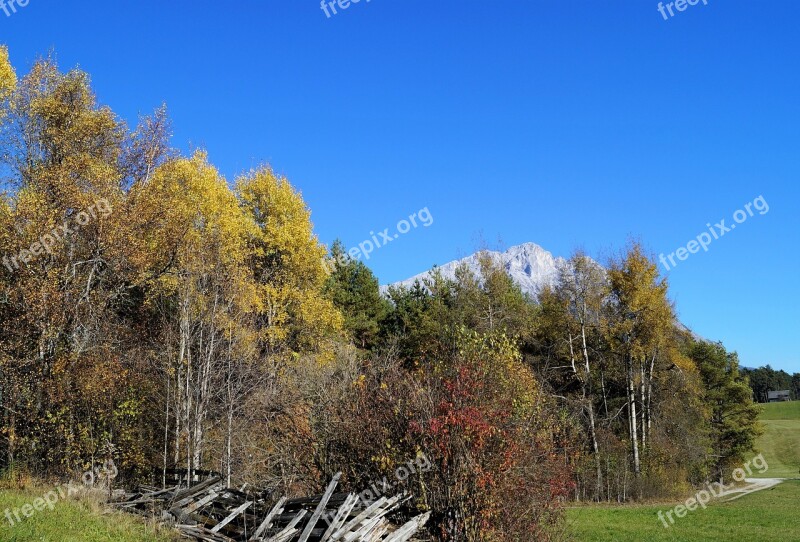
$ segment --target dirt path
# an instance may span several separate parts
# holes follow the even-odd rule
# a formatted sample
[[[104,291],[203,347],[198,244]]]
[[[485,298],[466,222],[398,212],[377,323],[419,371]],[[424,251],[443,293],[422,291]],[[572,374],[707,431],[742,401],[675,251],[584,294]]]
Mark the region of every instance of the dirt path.
[[[755,479],[749,478],[744,480],[747,484],[747,485],[727,490],[724,493],[721,498],[725,499],[721,502],[729,502],[737,499],[754,492],[771,488],[786,480],[783,478],[773,478]]]

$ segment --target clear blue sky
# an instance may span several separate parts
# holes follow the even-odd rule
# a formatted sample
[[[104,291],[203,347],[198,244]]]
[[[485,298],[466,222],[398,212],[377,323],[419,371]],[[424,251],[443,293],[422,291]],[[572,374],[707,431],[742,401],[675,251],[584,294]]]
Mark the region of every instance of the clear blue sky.
[[[735,211],[762,194],[770,207],[668,272],[681,320],[705,337],[718,339],[739,352],[743,363],[800,371],[798,257],[800,154],[800,3],[793,0],[748,1],[708,0],[664,20],[653,0],[578,1],[364,0],[327,19],[317,0],[277,0],[134,2],[32,0],[9,18],[0,11],[0,41],[10,46],[12,61],[23,72],[37,56],[54,49],[62,67],[79,66],[91,73],[100,100],[130,121],[166,101],[175,124],[175,144],[183,149],[202,147],[228,178],[268,161],[304,192],[320,238],[327,243],[339,236],[350,247],[426,206],[435,224],[415,229],[374,253],[368,262],[385,284],[470,253],[484,241],[496,248],[532,241],[561,256],[580,246],[598,258],[622,247],[631,235],[641,239],[655,254],[673,252],[723,217],[729,225]]]

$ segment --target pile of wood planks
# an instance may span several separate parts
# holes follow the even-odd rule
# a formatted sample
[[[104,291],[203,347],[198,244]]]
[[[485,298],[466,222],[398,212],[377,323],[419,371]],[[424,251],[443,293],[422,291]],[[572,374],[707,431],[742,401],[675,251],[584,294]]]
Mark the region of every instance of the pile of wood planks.
[[[282,498],[273,504],[264,497],[225,487],[220,476],[214,475],[189,487],[175,486],[167,489],[143,488],[112,504],[122,510],[149,516],[155,516],[172,523],[187,539],[209,542],[407,542],[425,526],[430,514],[419,515],[398,526],[389,521],[389,516],[397,513],[410,498],[405,494],[364,502],[355,494],[335,493],[341,474],[336,474],[322,496],[294,499]]]

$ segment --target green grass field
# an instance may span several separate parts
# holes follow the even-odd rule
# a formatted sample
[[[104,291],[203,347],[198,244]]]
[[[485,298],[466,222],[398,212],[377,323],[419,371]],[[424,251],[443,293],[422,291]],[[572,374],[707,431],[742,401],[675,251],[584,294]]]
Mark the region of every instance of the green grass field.
[[[757,445],[769,465],[769,469],[762,474],[754,473],[752,477],[763,478],[800,478],[800,401],[765,404],[761,419],[765,427],[765,433],[758,441]]]
[[[800,401],[790,401],[788,402],[783,402],[763,404],[761,405],[764,409],[760,419],[763,421],[776,420],[796,420],[800,421]]]
[[[749,540],[761,542],[783,542],[800,540],[800,521],[798,517],[798,503],[800,499],[800,481],[787,481],[771,489],[754,493],[728,503],[712,504],[706,510],[699,509],[676,521],[668,530],[657,517],[658,510],[668,510],[670,505],[656,506],[587,506],[568,510],[568,523],[575,540],[581,542],[717,542],[739,540]]]
[[[20,509],[27,504],[33,504],[34,500],[41,497],[50,490],[33,490],[15,491],[0,490],[0,541],[5,542],[171,542],[177,539],[170,534],[158,534],[155,528],[147,525],[138,518],[117,513],[103,513],[99,508],[86,503],[72,500],[57,501],[52,511],[46,508],[40,511],[34,512],[32,516],[12,526],[5,514],[6,510]],[[11,519],[16,522],[12,512]]]

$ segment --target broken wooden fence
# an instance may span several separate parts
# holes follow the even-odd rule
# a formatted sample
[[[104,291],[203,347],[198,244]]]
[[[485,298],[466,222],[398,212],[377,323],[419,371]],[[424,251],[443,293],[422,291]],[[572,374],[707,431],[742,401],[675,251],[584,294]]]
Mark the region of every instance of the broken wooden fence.
[[[282,498],[272,505],[262,496],[256,496],[231,488],[225,488],[220,476],[215,475],[190,487],[183,487],[179,484],[166,489],[144,488],[113,504],[121,510],[160,518],[173,523],[186,538],[208,542],[407,542],[427,524],[430,514],[419,515],[400,525],[394,525],[388,517],[397,513],[411,498],[404,494],[382,498],[365,503],[356,494],[334,493],[341,475],[337,473],[322,496],[294,499]]]

